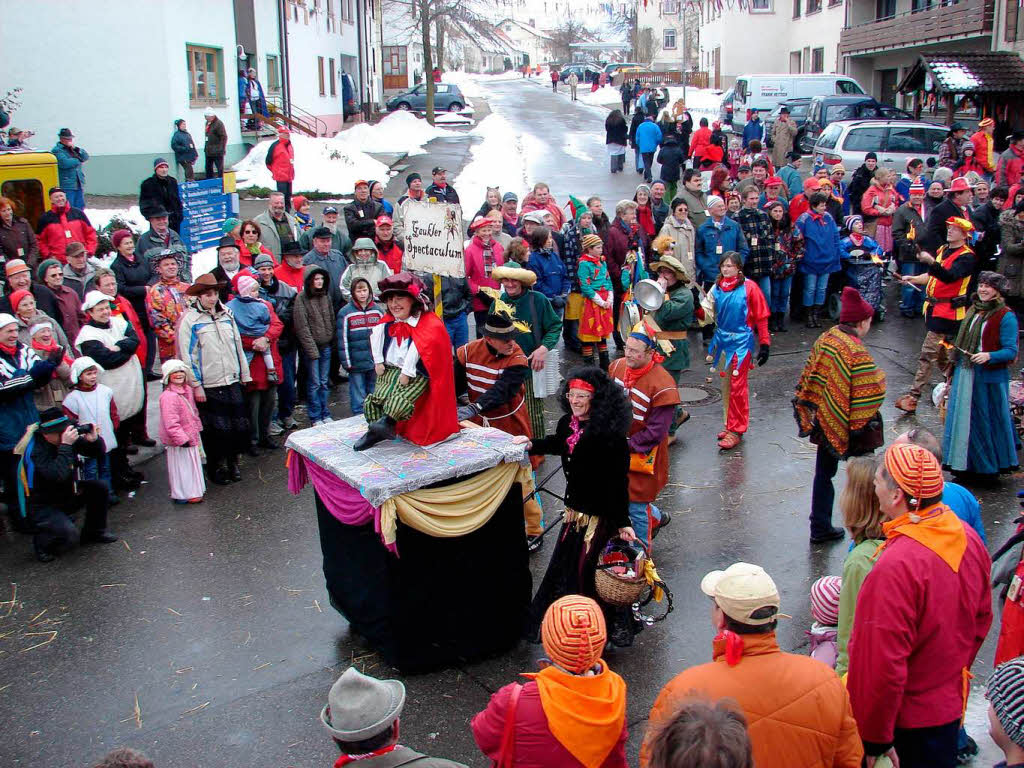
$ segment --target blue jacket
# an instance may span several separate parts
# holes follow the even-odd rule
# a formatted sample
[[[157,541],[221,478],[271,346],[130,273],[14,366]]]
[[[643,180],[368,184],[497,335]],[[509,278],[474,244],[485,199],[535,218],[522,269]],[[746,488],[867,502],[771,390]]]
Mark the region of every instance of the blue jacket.
[[[709,217],[697,230],[695,239],[694,254],[698,275],[698,280],[704,283],[713,282],[719,274],[718,263],[721,255],[729,251],[739,252],[745,262],[749,252],[749,246],[740,226],[735,220],[725,217],[721,223],[721,229],[715,226],[713,218]]]
[[[636,144],[641,153],[652,153],[656,151],[662,140],[663,135],[660,127],[652,120],[646,120],[637,128],[636,135]]]
[[[70,150],[59,141],[50,152],[55,155],[58,165],[59,185],[62,190],[71,190],[84,189],[85,177],[81,167],[89,158],[88,153],[80,147],[74,147],[74,151]]]
[[[372,302],[365,308],[359,307],[353,300],[340,309],[336,318],[337,339],[341,366],[346,370],[359,372],[374,370],[374,365],[370,345],[370,337],[373,327],[377,325],[383,316],[384,312],[379,304]]]
[[[803,192],[802,176],[799,171],[788,164],[788,163],[777,170],[777,174],[782,180],[788,189],[791,198]]]
[[[764,126],[757,115],[754,118],[746,123],[743,130],[742,139],[742,145],[745,150],[747,148],[751,140],[763,141],[764,135]]]
[[[0,350],[0,450],[11,451],[23,435],[27,427],[39,419],[33,395],[34,391],[44,386],[50,379],[55,367],[49,360],[39,358],[35,350],[18,343],[13,357]]]
[[[198,157],[198,153],[191,135],[189,132],[176,129],[172,137],[170,145],[175,155],[176,162],[180,164],[185,163],[194,163]]]
[[[804,237],[804,257],[797,263],[800,273],[820,275],[839,271],[841,250],[838,227],[830,214],[824,213],[819,221],[813,217],[809,210],[799,217],[795,225]]]
[[[570,281],[566,272],[564,262],[554,250],[543,250],[541,251],[531,251],[528,258],[527,268],[535,273],[539,277],[532,289],[541,293],[549,299],[566,296],[570,290]]]
[[[868,256],[873,255],[882,256],[884,252],[875,240],[865,235],[862,244],[859,249],[866,251]],[[850,252],[858,249],[850,236],[847,236],[840,241],[840,259],[845,260],[852,258]]]
[[[983,543],[988,544],[981,515],[980,503],[967,489],[957,483],[946,481],[943,487],[942,502],[948,506],[963,522],[968,524],[977,532]]]

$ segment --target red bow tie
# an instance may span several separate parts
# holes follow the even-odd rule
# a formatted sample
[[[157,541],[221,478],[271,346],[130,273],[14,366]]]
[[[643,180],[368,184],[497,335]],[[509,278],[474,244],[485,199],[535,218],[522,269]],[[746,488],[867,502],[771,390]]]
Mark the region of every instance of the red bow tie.
[[[392,323],[388,330],[390,337],[397,340],[399,344],[412,337],[412,331],[411,326],[407,323],[395,321],[397,322]]]

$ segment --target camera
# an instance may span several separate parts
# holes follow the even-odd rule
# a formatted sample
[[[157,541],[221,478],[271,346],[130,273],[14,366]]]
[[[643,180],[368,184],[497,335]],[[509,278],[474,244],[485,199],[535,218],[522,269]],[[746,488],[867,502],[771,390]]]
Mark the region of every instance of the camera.
[[[91,433],[93,428],[93,424],[89,423],[78,423],[75,427],[79,435],[87,435]]]

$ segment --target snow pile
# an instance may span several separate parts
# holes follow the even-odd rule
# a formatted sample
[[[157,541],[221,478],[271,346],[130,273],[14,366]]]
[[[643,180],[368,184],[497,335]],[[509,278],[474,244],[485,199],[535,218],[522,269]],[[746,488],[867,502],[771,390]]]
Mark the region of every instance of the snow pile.
[[[335,139],[345,142],[351,149],[363,152],[389,152],[416,155],[424,153],[423,145],[434,139],[454,136],[452,132],[432,126],[424,119],[411,112],[399,110],[390,114],[375,125],[360,123],[340,133]]]
[[[702,89],[687,86],[685,103],[696,124],[701,117],[707,117],[710,121],[718,119],[722,93],[715,89]],[[621,109],[621,96],[617,87],[603,87],[591,93],[590,85],[579,84],[578,93],[578,102],[587,105]],[[668,90],[669,94],[668,109],[677,100],[683,98],[683,86],[670,86]],[[559,91],[568,94],[568,86],[560,85]]]
[[[479,75],[474,75],[461,71],[443,72],[442,82],[457,85],[460,89],[463,95],[468,98],[485,96],[484,90],[478,82]]]
[[[498,186],[502,193],[512,191],[522,197],[529,186],[528,162],[530,157],[541,157],[550,149],[547,144],[533,135],[520,133],[499,113],[491,113],[469,134],[483,138],[471,148],[472,159],[452,181],[458,191],[465,211],[474,211],[485,198],[487,186]]]
[[[605,106],[609,108],[617,108],[621,109],[621,95],[618,88],[609,86],[604,87],[600,87],[595,91],[591,91],[591,84],[585,84],[581,83],[578,87],[577,92],[577,99],[579,103],[595,106]],[[569,86],[560,84],[560,91],[564,88],[565,92],[569,93]]]
[[[388,166],[358,149],[344,138],[346,131],[333,138],[313,138],[292,134],[291,139],[295,152],[295,177],[292,188],[296,191],[316,191],[338,193],[350,193],[356,180],[384,179],[388,177]],[[276,184],[265,164],[266,155],[273,140],[267,139],[256,145],[241,161],[234,165],[239,188],[258,186],[274,189]],[[387,151],[382,145],[377,150]]]
[[[454,113],[448,112],[435,114],[435,123],[443,125],[464,126],[472,125],[474,121],[471,114],[466,114],[465,111],[461,113]],[[447,134],[452,133],[446,131]]]
[[[146,232],[149,228],[148,220],[142,215],[139,207],[135,205],[127,209],[106,209],[86,208],[84,212],[92,225],[98,232],[105,228],[112,219],[116,217],[127,222],[138,232]]]

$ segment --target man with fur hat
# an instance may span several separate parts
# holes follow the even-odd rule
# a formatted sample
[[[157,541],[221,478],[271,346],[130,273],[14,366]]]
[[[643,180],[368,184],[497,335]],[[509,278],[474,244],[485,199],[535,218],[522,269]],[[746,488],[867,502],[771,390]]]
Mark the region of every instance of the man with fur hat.
[[[21,457],[19,476],[22,497],[30,507],[26,512],[34,527],[33,545],[36,557],[41,562],[50,562],[58,555],[80,543],[112,543],[118,539],[107,530],[108,488],[105,481],[81,479],[82,456],[101,459],[106,452],[95,423],[85,434],[80,434],[77,422],[65,415],[61,408],[53,407],[40,414],[39,423],[28,428],[15,450]],[[74,513],[84,505],[86,512],[84,526],[80,534],[73,520]]]
[[[658,342],[656,330],[645,321],[641,321],[625,340],[624,357],[614,360],[608,371],[609,376],[623,387],[630,401],[632,417],[628,440],[630,453],[629,486],[629,513],[633,529],[640,540],[650,546],[653,531],[668,524],[670,517],[667,511],[662,511],[653,503],[668,480],[668,436],[680,400],[676,380],[661,366],[663,346],[673,349],[669,341]]]
[[[876,364],[862,340],[871,326],[874,310],[853,287],[847,285],[842,292],[839,324],[825,331],[815,342],[796,388],[793,404],[799,435],[818,447],[811,501],[810,527],[811,543],[819,543],[843,539],[843,529],[831,526],[834,495],[833,481],[840,460],[872,452],[885,441],[879,411],[885,396],[885,374]]]
[[[507,264],[493,269],[491,277],[502,285],[500,300],[511,308],[513,320],[525,325],[529,330],[517,330],[515,340],[526,356],[533,371],[541,371],[545,368],[548,352],[557,345],[563,324],[546,296],[531,289],[537,279],[536,274],[529,270]],[[530,417],[531,428],[534,439],[543,438],[546,434],[543,399],[534,396],[533,375],[526,377],[526,404]],[[490,311],[496,311],[493,302]]]
[[[796,766],[828,766],[832,768],[860,768],[863,752],[846,690],[834,671],[814,658],[780,651],[775,632],[778,618],[790,618],[780,612],[780,597],[774,581],[760,566],[736,562],[724,570],[711,571],[701,580],[700,589],[712,602],[712,623],[717,634],[713,641],[713,661],[684,670],[663,688],[651,709],[647,734],[640,752],[640,767],[649,766],[652,737],[664,723],[672,719],[683,701],[696,694],[715,700],[727,697],[735,701],[748,720],[754,763],[760,768],[792,768]]]
[[[851,637],[848,686],[853,711],[870,764],[881,754],[897,755],[902,768],[951,768],[956,765],[957,737],[969,687],[969,671],[991,625],[990,559],[982,540],[941,501],[944,483],[940,463],[923,447],[907,443],[890,445],[875,474],[875,490],[884,519],[885,545],[860,589]]]
[[[414,765],[418,768],[467,768],[463,764],[443,759],[426,756],[399,744],[399,719],[405,703],[406,695],[404,684],[397,680],[381,680],[362,674],[354,667],[349,667],[330,688],[327,704],[320,713],[320,719],[342,754],[334,764],[336,768],[356,763],[361,768],[396,768],[407,765]]]
[[[910,391],[896,401],[895,406],[906,413],[915,413],[923,388],[928,384],[933,367],[937,364],[942,365],[945,357],[944,349],[956,334],[970,304],[969,287],[976,263],[976,256],[967,241],[974,226],[967,217],[954,216],[946,220],[946,244],[939,247],[935,257],[926,251],[921,251],[916,258],[928,268],[925,274],[900,277],[903,283],[924,287],[925,299],[926,335],[921,347],[918,367]]]
[[[364,400],[364,412],[368,425],[368,432],[354,444],[353,450],[361,451],[399,434],[416,445],[428,445],[442,441],[460,430],[456,416],[453,370],[451,360],[451,343],[443,322],[430,310],[427,290],[416,276],[406,271],[379,281],[380,294],[389,311],[371,331],[371,348],[377,379],[375,391]]]

